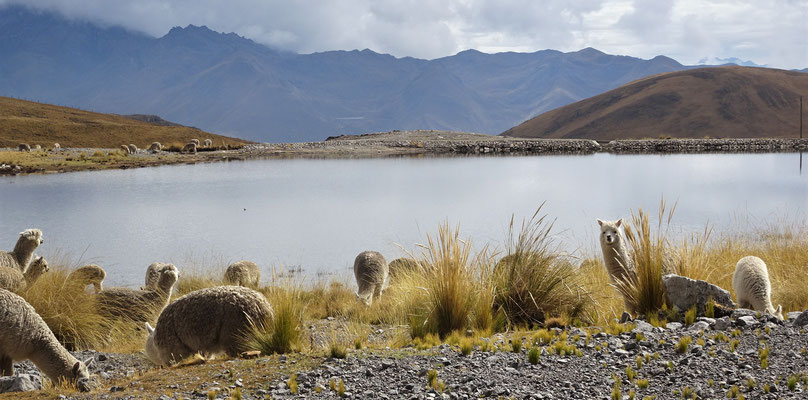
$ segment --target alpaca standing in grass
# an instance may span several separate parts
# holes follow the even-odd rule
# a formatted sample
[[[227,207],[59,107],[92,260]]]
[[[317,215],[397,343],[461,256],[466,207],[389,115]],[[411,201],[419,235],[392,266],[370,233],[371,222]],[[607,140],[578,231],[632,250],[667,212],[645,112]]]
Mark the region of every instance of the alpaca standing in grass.
[[[38,280],[40,276],[49,270],[47,261],[41,256],[35,259],[28,267],[24,273],[15,268],[12,268],[0,266],[0,288],[14,292],[18,292],[34,284]]]
[[[597,221],[601,228],[600,237],[600,242],[604,260],[604,265],[612,282],[625,281],[634,277],[635,273],[626,245],[625,240],[620,233],[619,229],[622,224],[622,219],[615,221],[605,221],[598,219]]]
[[[54,143],[53,148],[55,150],[57,150],[61,148],[60,144],[58,143]]]
[[[233,358],[243,351],[249,350],[245,346],[245,334],[254,326],[273,318],[273,309],[263,294],[250,289],[237,286],[220,286],[195,291],[181,297],[170,304],[162,311],[154,328],[146,323],[148,334],[145,346],[146,355],[157,365],[170,365],[196,353],[210,354],[224,352]]]
[[[394,280],[403,276],[409,273],[417,270],[419,266],[417,261],[414,260],[414,259],[402,257],[394,260],[389,263],[388,268],[388,274],[390,279]]]
[[[247,260],[243,260],[229,265],[224,275],[224,281],[233,285],[257,288],[260,283],[260,268],[253,262]]]
[[[753,256],[746,256],[739,260],[736,266],[733,276],[733,286],[736,296],[737,302],[740,308],[748,308],[756,311],[765,312],[775,316],[779,319],[783,320],[782,307],[780,304],[776,310],[771,303],[771,286],[766,264],[760,258]]]
[[[125,153],[126,154],[132,154],[129,147],[127,145],[123,144],[120,146],[121,151]]]
[[[44,242],[43,235],[39,229],[28,229],[20,233],[20,236],[14,248],[11,252],[0,251],[0,266],[15,268],[22,272],[24,272],[30,262],[37,247]]]
[[[200,140],[198,139],[191,139],[189,143],[193,143],[197,146],[195,147],[200,147]]]
[[[94,286],[96,295],[103,290],[102,283],[106,276],[106,273],[103,268],[97,265],[89,264],[78,268],[74,270],[67,276],[66,281],[67,284],[79,287],[83,290],[87,285],[91,284]]]
[[[25,143],[20,143],[18,146],[18,150],[21,151],[31,151],[31,146]]]
[[[209,148],[211,147],[213,142],[212,141],[211,139],[205,139],[203,143],[203,144],[205,148]]]
[[[162,150],[162,146],[161,143],[157,142],[154,142],[149,146],[148,151],[154,153],[158,152]]]
[[[357,297],[363,301],[366,305],[370,306],[375,298],[380,297],[388,284],[389,274],[389,267],[385,259],[379,252],[373,251],[364,251],[356,257],[354,265],[354,272],[358,287]]]
[[[161,273],[156,288],[146,288],[142,290],[138,290],[122,287],[106,289],[97,294],[97,298],[100,314],[109,318],[119,318],[139,322],[146,322],[153,319],[168,303],[172,289],[178,278],[178,273],[175,269],[164,269]]]
[[[89,391],[89,374],[87,366],[92,359],[82,362],[73,357],[59,342],[42,318],[37,313],[34,308],[21,297],[8,291],[0,289],[0,324],[0,375],[9,376],[14,374],[13,360],[31,360],[54,384],[63,381],[76,384],[81,391]]]
[[[127,147],[128,147],[130,155],[131,154],[135,154],[138,152],[138,148],[137,146],[133,144],[129,144]]]
[[[192,153],[196,154],[198,145],[192,142],[187,144],[182,148],[181,153]]]

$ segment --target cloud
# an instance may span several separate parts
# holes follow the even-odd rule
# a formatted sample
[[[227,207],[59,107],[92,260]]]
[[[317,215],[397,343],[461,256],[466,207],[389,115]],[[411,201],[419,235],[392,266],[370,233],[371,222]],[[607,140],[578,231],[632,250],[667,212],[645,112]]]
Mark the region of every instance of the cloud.
[[[40,9],[55,10],[69,17],[125,27],[159,37],[175,26],[204,25],[221,32],[234,32],[273,47],[303,53],[340,49],[370,49],[395,55],[428,58],[442,57],[470,48],[486,51],[533,51],[550,48],[565,51],[594,47],[606,52],[649,58],[662,53],[692,65],[705,57],[735,57],[783,68],[808,68],[808,3],[804,0],[680,0],[664,1],[642,0],[443,0],[317,0],[301,1],[275,0],[108,0],[38,0],[34,2],[19,0],[0,0],[0,4],[23,4]]]

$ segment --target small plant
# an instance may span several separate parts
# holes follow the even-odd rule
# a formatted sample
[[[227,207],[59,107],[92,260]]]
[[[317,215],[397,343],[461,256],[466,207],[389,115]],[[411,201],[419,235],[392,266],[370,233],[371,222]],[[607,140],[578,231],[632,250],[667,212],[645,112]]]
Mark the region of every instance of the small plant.
[[[713,387],[714,385],[714,381],[713,379],[709,379],[708,378],[707,383],[709,387]]]
[[[694,389],[689,386],[685,386],[681,391],[681,397],[684,399],[694,399],[696,398],[696,394]]]
[[[540,356],[540,352],[538,348],[536,347],[532,347],[528,352],[528,353],[527,357],[529,362],[534,365],[538,364]]]
[[[770,335],[771,333],[771,328],[770,326],[766,326],[764,329],[767,335]]]
[[[704,315],[709,318],[714,318],[715,316],[715,303],[711,297],[709,297],[705,305],[705,313]]]
[[[635,335],[635,340],[639,342],[645,340],[645,336],[640,332],[637,332]]]
[[[747,391],[750,391],[754,389],[757,385],[757,384],[754,379],[748,379],[745,381],[745,385],[747,389]]]
[[[646,389],[649,385],[649,380],[647,379],[637,379],[635,382],[638,388],[642,389]]]
[[[673,371],[674,367],[674,365],[672,361],[668,361],[667,364],[667,368],[670,370],[668,371]]]
[[[297,394],[298,390],[298,385],[296,381],[296,374],[292,373],[286,383],[289,389],[292,394]]]
[[[215,390],[211,390],[207,392],[207,398],[210,400],[215,400],[216,396],[216,392]]]
[[[242,400],[243,398],[243,396],[240,388],[238,387],[236,387],[230,394],[230,399],[233,400]]]
[[[442,380],[438,379],[437,371],[433,369],[427,372],[427,379],[428,387],[432,388],[441,393],[445,390],[445,384]]]
[[[770,385],[769,384],[765,384],[764,383],[763,388],[764,393],[770,393],[771,389]]]
[[[635,391],[634,389],[630,389],[629,394],[628,393],[629,400],[634,400],[635,396]]]
[[[511,346],[512,352],[517,353],[521,352],[522,344],[522,340],[520,336],[519,338],[515,338],[511,339]]]
[[[731,341],[730,344],[731,351],[735,352],[739,344],[739,340],[735,339]]]
[[[737,337],[741,336],[742,331],[738,329],[734,329],[731,333],[732,337]]]
[[[636,372],[632,370],[631,366],[627,366],[625,370],[626,375],[629,382],[633,382],[635,377],[636,377]]]
[[[759,348],[758,353],[762,369],[766,369],[768,366],[768,356],[770,351],[770,347]]]
[[[622,383],[619,377],[614,374],[612,374],[612,378],[614,382],[612,390],[611,395],[612,400],[620,400],[622,399],[621,390],[621,385]]]
[[[735,398],[737,399],[739,395],[739,390],[738,386],[734,385],[733,386],[732,385],[727,393],[727,398]]]
[[[361,350],[363,346],[363,343],[361,338],[357,337],[354,341],[354,348],[357,350]]]
[[[466,338],[467,339],[462,339],[460,343],[460,351],[463,356],[467,356],[471,354],[473,350],[473,343],[470,339]]]
[[[704,347],[705,346],[705,342],[703,338],[699,337],[697,340],[697,345]]]
[[[695,321],[697,312],[695,306],[686,311],[684,319],[684,324],[687,326],[692,325]]]
[[[340,379],[337,385],[337,392],[340,397],[344,396],[345,391],[346,391],[345,385],[343,379]]]
[[[787,382],[787,386],[790,391],[796,391],[797,377],[796,375],[792,375],[788,377]]]
[[[332,391],[336,391],[337,389],[337,383],[335,379],[329,381],[329,386]]]
[[[686,352],[688,348],[692,341],[692,338],[689,336],[683,336],[678,342],[676,349],[677,352],[681,354]]]
[[[347,348],[336,341],[332,339],[330,346],[329,352],[331,358],[340,359],[345,359],[347,356]]]
[[[637,368],[638,370],[642,369],[643,363],[643,357],[641,356],[637,356],[636,358],[636,362]]]

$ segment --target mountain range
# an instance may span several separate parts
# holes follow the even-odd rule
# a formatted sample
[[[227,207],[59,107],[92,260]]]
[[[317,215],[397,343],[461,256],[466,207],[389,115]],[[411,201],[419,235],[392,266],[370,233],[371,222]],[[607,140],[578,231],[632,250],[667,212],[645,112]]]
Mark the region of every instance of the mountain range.
[[[217,33],[203,26],[176,27],[158,38],[112,26],[102,26],[20,6],[0,7],[0,95],[50,103],[106,113],[159,115],[165,119],[217,133],[258,141],[299,141],[320,140],[333,135],[412,129],[435,129],[497,134],[544,112],[608,91],[628,82],[654,74],[681,70],[687,68],[669,57],[659,56],[649,60],[625,56],[609,55],[592,48],[566,53],[549,49],[537,52],[488,54],[472,50],[433,60],[395,57],[366,50],[297,54],[279,51],[232,33]]]

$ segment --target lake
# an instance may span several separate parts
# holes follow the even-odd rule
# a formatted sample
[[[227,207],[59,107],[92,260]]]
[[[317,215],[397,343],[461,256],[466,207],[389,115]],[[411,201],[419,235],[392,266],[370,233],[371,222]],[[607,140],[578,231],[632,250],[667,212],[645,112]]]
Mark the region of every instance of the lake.
[[[808,173],[800,173],[800,153],[757,154],[645,155],[598,154],[577,156],[535,156],[358,159],[268,159],[134,169],[7,177],[0,177],[0,248],[11,250],[21,230],[33,227],[43,229],[45,242],[37,252],[48,257],[67,257],[75,264],[96,263],[108,270],[107,284],[135,286],[142,284],[145,268],[153,261],[172,262],[182,270],[207,265],[222,265],[242,259],[254,260],[268,273],[273,268],[301,268],[310,276],[317,272],[332,272],[348,277],[356,255],[363,250],[379,250],[389,261],[404,254],[399,245],[409,250],[426,241],[426,234],[435,234],[441,221],[459,224],[462,237],[471,238],[478,248],[485,243],[502,250],[511,216],[529,218],[542,202],[546,202],[543,212],[554,218],[558,243],[566,249],[581,254],[599,254],[597,219],[618,219],[641,207],[655,214],[661,197],[678,204],[673,223],[682,230],[702,230],[708,221],[717,231],[748,229],[785,220],[804,219],[808,198]]]

